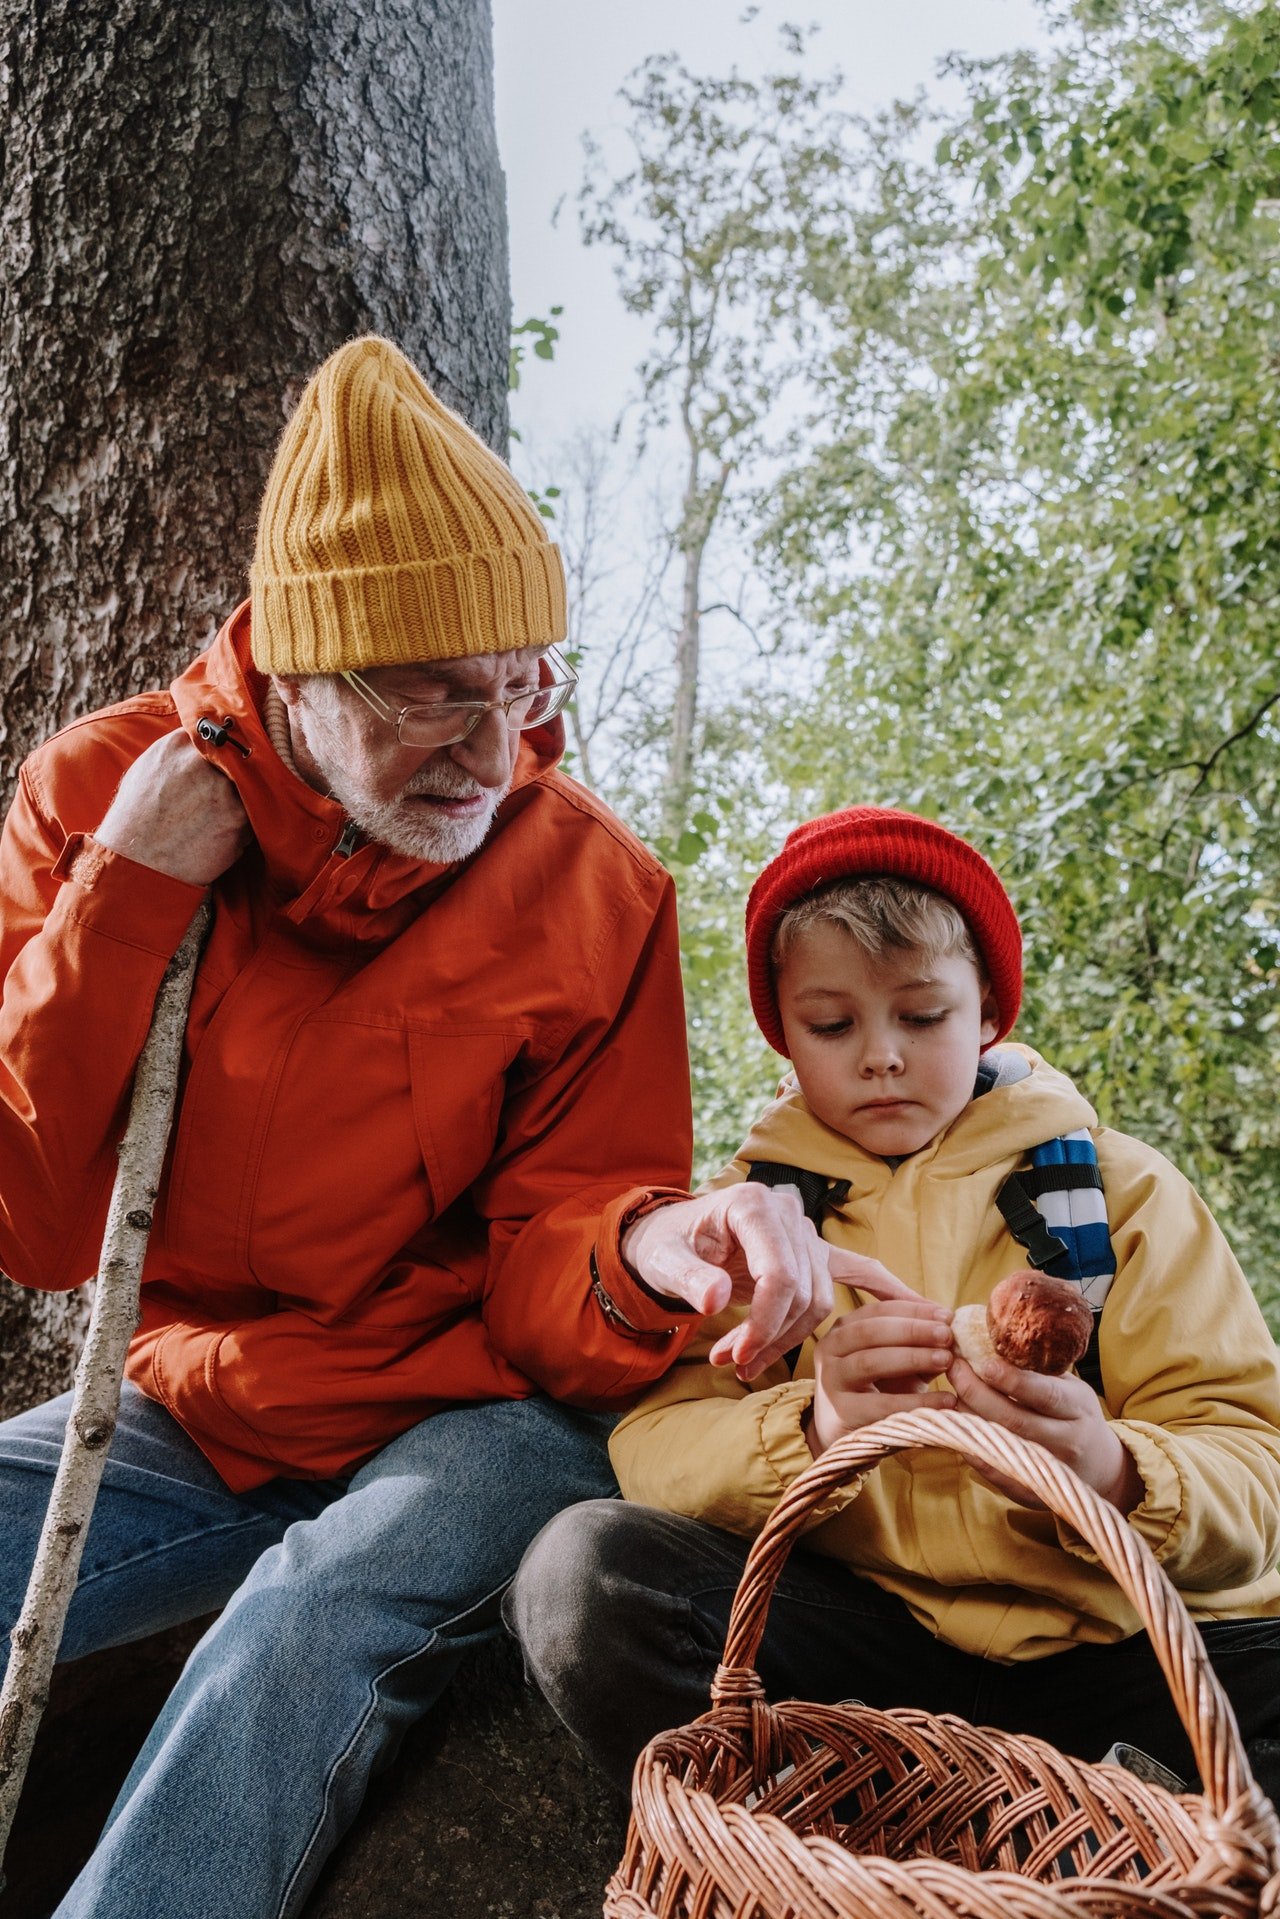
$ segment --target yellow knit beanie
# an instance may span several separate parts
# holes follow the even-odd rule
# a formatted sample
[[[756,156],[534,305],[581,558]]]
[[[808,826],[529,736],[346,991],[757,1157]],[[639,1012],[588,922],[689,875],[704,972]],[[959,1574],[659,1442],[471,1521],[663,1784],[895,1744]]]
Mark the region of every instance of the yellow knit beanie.
[[[309,383],[278,447],[262,504],[251,580],[253,661],[264,672],[305,674],[452,658],[555,644],[566,632],[565,587],[560,553],[510,469],[433,393],[406,357],[388,341],[368,335],[331,354]]]

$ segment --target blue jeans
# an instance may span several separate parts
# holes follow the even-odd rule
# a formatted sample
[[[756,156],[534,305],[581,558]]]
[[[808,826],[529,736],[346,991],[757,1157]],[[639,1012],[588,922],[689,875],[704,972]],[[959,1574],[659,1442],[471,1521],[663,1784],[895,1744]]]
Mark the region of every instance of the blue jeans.
[[[327,1855],[354,1817],[370,1777],[442,1691],[467,1650],[500,1631],[499,1601],[528,1543],[561,1507],[617,1491],[607,1457],[608,1416],[581,1413],[541,1398],[456,1408],[429,1418],[388,1445],[346,1481],[276,1481],[250,1494],[233,1494],[167,1412],[127,1385],[61,1646],[66,1659],[138,1638],[219,1607],[224,1611],[195,1649],[121,1791],[94,1855],[58,1908],[58,1919],[226,1919],[283,1919],[300,1911]],[[19,1612],[70,1404],[66,1396],[0,1424],[0,1625],[8,1633]]]

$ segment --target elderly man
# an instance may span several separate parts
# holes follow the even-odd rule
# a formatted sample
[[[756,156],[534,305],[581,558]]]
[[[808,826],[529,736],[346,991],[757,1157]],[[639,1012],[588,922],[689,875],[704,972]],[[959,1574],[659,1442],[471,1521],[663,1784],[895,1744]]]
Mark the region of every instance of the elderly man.
[[[826,1260],[791,1200],[753,1189],[680,1204],[691,1148],[675,915],[670,880],[602,805],[556,769],[571,675],[549,650],[565,629],[560,557],[515,480],[386,341],[359,339],[325,362],[284,434],[262,507],[250,599],[168,693],[146,693],[69,726],[28,761],[0,850],[0,1260],[20,1284],[69,1289],[93,1274],[128,1091],[160,975],[208,888],[216,911],[194,988],[174,1138],[158,1205],[120,1417],[62,1648],[69,1659],[220,1608],[137,1761],[95,1854],[59,1910],[78,1915],[285,1915],[297,1912],[369,1780],[476,1641],[498,1629],[497,1604],[528,1542],[563,1505],[614,1490],[604,1444],[610,1416],[671,1363],[699,1310],[754,1296],[740,1363],[762,1365],[828,1310]],[[65,1423],[66,1398],[0,1425],[1,1609],[16,1618]]]

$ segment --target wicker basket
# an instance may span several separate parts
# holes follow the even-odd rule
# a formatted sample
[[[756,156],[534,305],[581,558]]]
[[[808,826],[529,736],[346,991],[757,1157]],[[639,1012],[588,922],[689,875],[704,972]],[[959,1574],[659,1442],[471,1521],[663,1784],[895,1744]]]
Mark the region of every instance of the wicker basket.
[[[786,1492],[751,1551],[735,1601],[709,1712],[690,1726],[654,1738],[637,1761],[626,1855],[607,1889],[605,1919],[950,1919],[1206,1919],[1270,1919],[1280,1905],[1280,1823],[1251,1775],[1233,1715],[1182,1602],[1133,1529],[1048,1452],[970,1415],[941,1411],[897,1414],[838,1442]],[[1090,1543],[1143,1619],[1195,1755],[1205,1794],[1175,1795],[1114,1766],[1081,1763],[1041,1742],[918,1711],[767,1701],[754,1666],[774,1585],[809,1512],[836,1484],[893,1452],[946,1444],[1035,1493]]]

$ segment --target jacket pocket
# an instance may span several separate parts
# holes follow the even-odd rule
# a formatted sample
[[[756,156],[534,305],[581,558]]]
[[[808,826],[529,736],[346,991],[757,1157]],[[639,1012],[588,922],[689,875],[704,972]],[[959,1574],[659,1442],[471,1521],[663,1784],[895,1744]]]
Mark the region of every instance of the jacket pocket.
[[[250,1139],[235,1143],[246,1166],[240,1180],[248,1189],[242,1259],[276,1303],[326,1318],[348,1312],[431,1217],[431,1204],[414,1117],[406,1031],[400,1023],[381,1025],[317,1018],[303,1021],[276,1059]],[[215,1163],[205,1172],[206,1215],[214,1215],[218,1197]],[[222,1191],[235,1195],[229,1174]]]
[[[499,1130],[505,1086],[505,1072],[515,1054],[516,1041],[498,1032],[441,1034],[416,1028],[409,1031],[409,1055],[414,1117],[423,1163],[437,1216],[445,1211],[480,1175],[492,1158]]]

